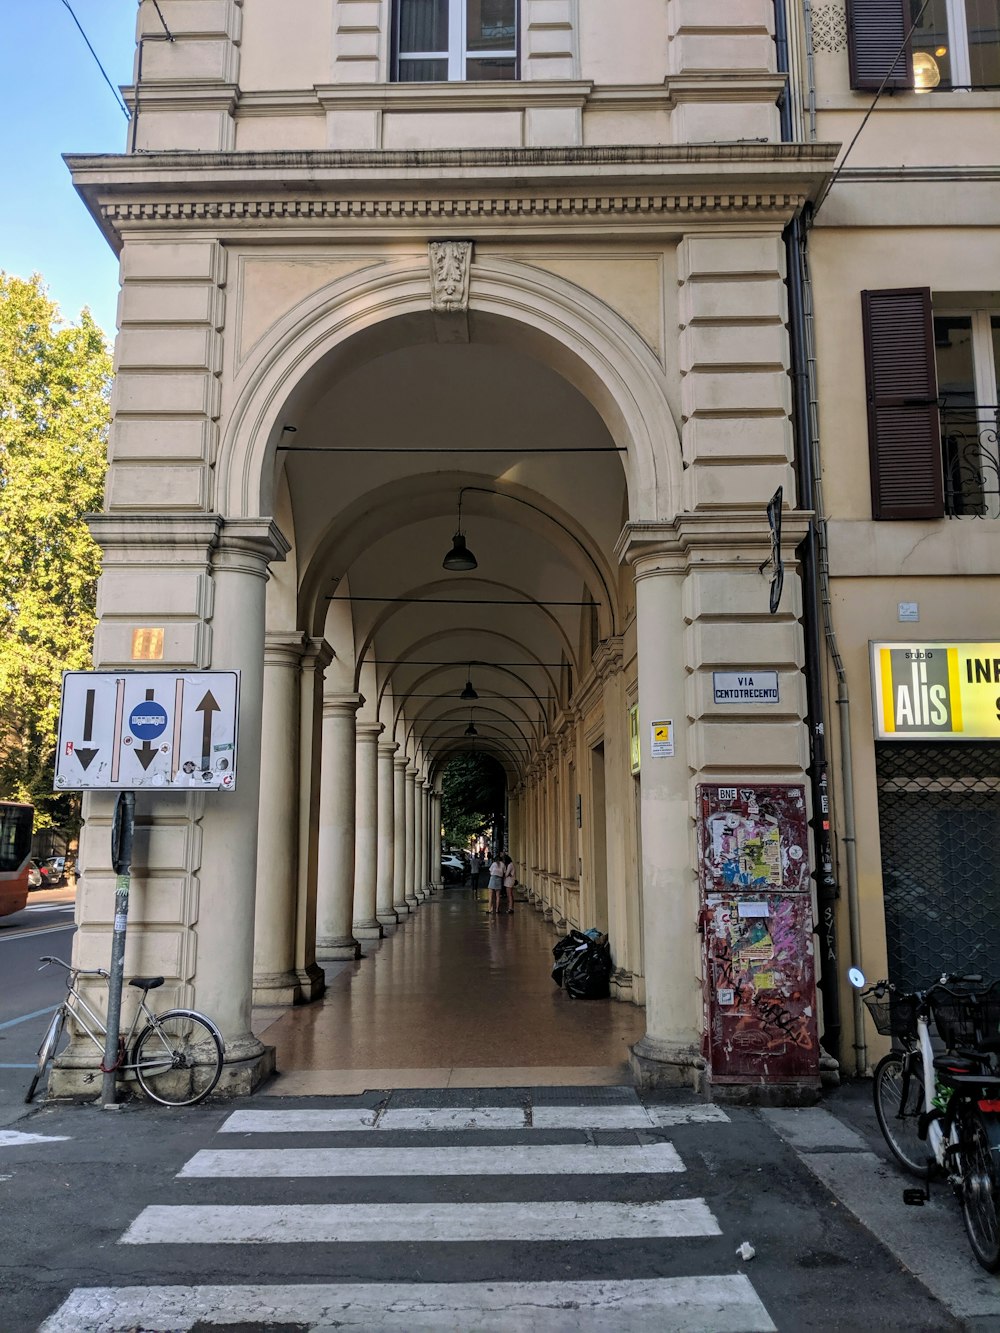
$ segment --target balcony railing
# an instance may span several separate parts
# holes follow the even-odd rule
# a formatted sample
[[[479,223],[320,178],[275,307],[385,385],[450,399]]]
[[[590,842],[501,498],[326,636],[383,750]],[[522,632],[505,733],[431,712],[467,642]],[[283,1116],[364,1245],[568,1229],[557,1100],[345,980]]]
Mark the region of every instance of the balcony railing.
[[[998,448],[998,419],[1000,411],[997,406],[976,405],[965,407],[940,407],[940,415],[944,476],[945,514],[950,517],[1000,518],[1000,452]]]

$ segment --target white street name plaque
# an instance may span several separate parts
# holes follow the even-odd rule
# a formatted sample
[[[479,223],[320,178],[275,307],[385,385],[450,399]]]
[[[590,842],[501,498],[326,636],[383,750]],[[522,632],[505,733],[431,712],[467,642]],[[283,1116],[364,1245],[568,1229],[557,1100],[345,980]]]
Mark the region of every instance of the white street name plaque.
[[[236,755],[240,680],[238,671],[170,672],[119,672],[64,672],[55,775],[55,789],[135,790],[139,788],[233,790],[236,784]]]
[[[779,702],[778,672],[774,671],[742,672],[713,672],[713,692],[715,704],[773,704]]]

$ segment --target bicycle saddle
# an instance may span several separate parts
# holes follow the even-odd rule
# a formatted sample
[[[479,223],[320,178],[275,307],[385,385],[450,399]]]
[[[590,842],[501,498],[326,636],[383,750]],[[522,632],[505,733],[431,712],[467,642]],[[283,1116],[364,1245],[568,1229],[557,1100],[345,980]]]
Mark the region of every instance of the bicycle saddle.
[[[134,987],[140,988],[146,991],[160,987],[164,984],[164,976],[158,976],[156,977],[137,977],[130,980],[128,984]]]

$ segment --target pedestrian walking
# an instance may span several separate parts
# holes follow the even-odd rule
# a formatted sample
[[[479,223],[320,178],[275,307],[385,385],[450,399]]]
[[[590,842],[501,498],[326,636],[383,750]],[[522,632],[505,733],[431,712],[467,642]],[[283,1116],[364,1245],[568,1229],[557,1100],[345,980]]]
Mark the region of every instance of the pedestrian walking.
[[[472,854],[470,865],[470,880],[472,891],[477,891],[479,887],[479,879],[482,867],[482,862],[478,852]]]
[[[499,903],[500,895],[503,890],[506,866],[499,852],[489,866],[489,913],[496,916],[499,912]]]
[[[514,862],[510,856],[505,853],[502,859],[505,866],[503,883],[507,905],[507,914],[513,914],[514,908],[514,892],[517,881]]]

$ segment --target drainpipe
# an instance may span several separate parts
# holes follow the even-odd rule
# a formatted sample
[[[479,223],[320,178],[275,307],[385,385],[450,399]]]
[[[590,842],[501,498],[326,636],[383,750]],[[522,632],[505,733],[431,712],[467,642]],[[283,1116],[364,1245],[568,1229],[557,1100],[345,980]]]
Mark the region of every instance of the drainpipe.
[[[786,231],[790,303],[790,317],[797,432],[797,474],[802,495],[811,497],[814,516],[800,551],[803,569],[806,664],[814,812],[828,810],[822,703],[820,623],[837,681],[837,708],[841,759],[843,844],[852,963],[861,964],[861,942],[849,686],[833,623],[827,533],[820,453],[813,295],[807,238],[810,217],[796,218]],[[825,950],[822,986],[825,1016],[834,1012],[839,1046],[839,977],[834,929],[837,888],[834,877],[828,818],[821,817],[816,846],[821,862],[818,890],[821,948]],[[812,9],[810,0],[804,0],[805,38],[810,139],[815,138],[815,101],[812,48]],[[855,1072],[864,1075],[868,1062],[860,992],[852,991]],[[775,25],[779,70],[787,73],[790,66],[786,0],[775,0]],[[786,89],[781,106],[783,139],[791,137],[790,90]],[[824,929],[828,923],[831,954],[827,956]]]
[[[812,797],[812,826],[817,863],[815,874],[818,913],[817,930],[821,970],[819,986],[823,999],[824,1025],[822,1044],[830,1060],[839,1064],[841,1051],[840,984],[836,929],[836,904],[839,892],[834,870],[831,838],[823,690],[822,626],[818,586],[819,566],[817,524],[814,516],[797,551],[801,570],[806,689],[810,752],[809,773]],[[796,217],[785,230],[789,303],[789,323],[796,446],[796,473],[801,505],[811,507],[815,495],[814,452],[811,429],[809,363],[807,352],[803,263],[806,239],[802,218]],[[785,0],[775,0],[775,35],[779,73],[790,74],[791,64]],[[782,141],[794,142],[791,78],[780,101]]]

